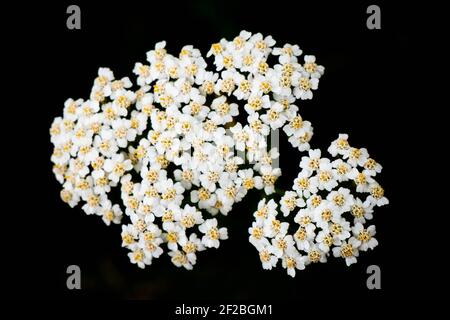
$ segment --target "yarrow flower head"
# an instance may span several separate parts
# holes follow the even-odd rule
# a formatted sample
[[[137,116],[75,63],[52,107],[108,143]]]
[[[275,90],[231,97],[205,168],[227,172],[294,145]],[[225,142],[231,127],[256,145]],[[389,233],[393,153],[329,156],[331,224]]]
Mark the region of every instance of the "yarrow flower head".
[[[175,266],[191,270],[197,261],[197,252],[220,247],[220,242],[228,238],[228,230],[220,225],[216,215],[227,215],[253,188],[268,197],[274,197],[276,181],[282,172],[278,166],[279,153],[276,147],[269,148],[268,138],[273,130],[282,129],[293,146],[302,152],[310,151],[300,162],[301,171],[295,180],[293,190],[286,192],[279,202],[263,198],[254,214],[255,221],[250,229],[250,242],[257,248],[264,270],[275,267],[279,258],[290,276],[312,262],[324,262],[330,253],[346,259],[347,264],[353,263],[359,251],[371,250],[377,245],[374,226],[364,227],[365,222],[372,218],[373,208],[388,203],[383,189],[374,179],[382,167],[370,157],[366,149],[350,148],[346,135],[341,135],[329,148],[330,154],[338,160],[323,158],[320,149],[310,150],[310,142],[313,132],[312,124],[300,116],[296,102],[312,98],[325,69],[310,55],[305,55],[297,45],[286,44],[278,48],[273,37],[243,31],[231,41],[223,39],[212,45],[205,58],[193,46],[184,46],[177,56],[166,51],[166,41],[159,42],[146,54],[147,62],[137,62],[133,69],[136,79],[134,84],[128,77],[117,78],[109,68],[99,68],[88,99],[69,99],[64,103],[63,116],[55,119],[50,128],[51,141],[54,147],[51,159],[55,176],[62,186],[61,199],[72,207],[79,205],[88,215],[99,215],[106,224],[122,224],[122,246],[128,249],[130,261],[143,269],[166,252]],[[354,182],[357,192],[370,194],[365,200],[351,195],[346,182]],[[290,223],[282,219],[293,219],[299,226],[294,235],[290,233]],[[115,197],[113,190],[119,190],[120,198]]]
[[[267,214],[266,199],[261,200],[254,215],[256,219],[253,226],[249,231],[250,235],[249,240],[259,252],[263,268],[267,268],[267,252],[275,252],[276,259],[271,258],[270,268],[274,267],[279,259],[289,275],[295,276],[295,269],[302,270],[310,263],[325,262],[330,255],[343,258],[348,266],[355,263],[360,251],[366,251],[374,249],[378,243],[375,237],[375,225],[365,226],[366,221],[372,219],[373,208],[389,203],[385,197],[383,188],[374,180],[374,176],[381,171],[381,166],[371,158],[365,149],[351,148],[348,142],[348,135],[341,134],[331,145],[327,151],[337,160],[324,158],[319,150],[309,150],[308,155],[303,156],[300,162],[301,170],[294,182],[293,191],[287,191],[280,199],[280,209],[284,217],[290,217],[291,212],[296,212],[293,221],[286,221],[278,220],[279,215],[277,206],[273,199],[268,202],[274,204],[270,214]],[[257,224],[261,225],[278,226],[270,229],[274,232],[265,232],[255,239]],[[364,157],[364,161],[351,161],[350,151]],[[293,229],[292,235],[285,231]],[[360,153],[354,150],[364,150]]]

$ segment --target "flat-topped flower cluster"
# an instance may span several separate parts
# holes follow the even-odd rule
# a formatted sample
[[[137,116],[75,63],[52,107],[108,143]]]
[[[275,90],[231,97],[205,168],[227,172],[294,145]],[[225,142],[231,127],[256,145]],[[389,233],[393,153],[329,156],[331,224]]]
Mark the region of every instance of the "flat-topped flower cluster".
[[[383,189],[373,178],[381,171],[381,167],[374,159],[370,158],[366,149],[350,147],[347,134],[340,134],[337,140],[333,141],[328,150],[334,160],[322,156],[320,149],[310,149],[307,156],[303,156],[300,163],[301,170],[294,182],[292,191],[287,191],[278,203],[273,200],[262,199],[258,205],[258,210],[254,213],[255,221],[249,230],[251,243],[257,248],[264,269],[272,269],[280,259],[283,266],[291,276],[295,276],[296,270],[302,270],[311,263],[326,262],[331,252],[336,257],[343,257],[348,266],[355,263],[360,251],[366,251],[375,247],[378,243],[375,237],[375,225],[365,226],[366,222],[372,219],[374,208],[388,203]]]
[[[309,143],[313,133],[311,123],[302,119],[296,101],[312,98],[325,68],[316,64],[314,56],[303,55],[298,45],[275,46],[273,38],[243,31],[231,41],[222,40],[212,45],[206,56],[214,58],[212,71],[199,50],[189,46],[183,47],[178,56],[168,54],[165,41],[156,44],[155,48],[147,53],[147,64],[136,63],[133,72],[137,77],[134,85],[128,77],[117,79],[109,68],[100,68],[88,99],[67,99],[62,116],[55,119],[50,130],[54,150],[51,159],[55,176],[62,185],[61,198],[72,207],[80,205],[87,215],[99,215],[106,224],[122,224],[122,245],[129,249],[130,261],[143,268],[166,251],[175,265],[191,269],[196,262],[196,253],[209,248],[218,248],[221,240],[228,239],[227,229],[218,225],[217,214],[226,215],[232,210],[234,203],[241,201],[251,189],[261,190],[261,194],[274,195],[274,185],[281,172],[277,165],[278,149],[268,145],[268,137],[273,130],[282,129],[287,135],[291,144],[302,152],[310,149]],[[321,239],[331,234],[340,255],[351,261],[347,251],[372,247],[377,243],[372,239],[364,242],[358,234],[366,232],[371,238],[375,229],[360,229],[371,214],[374,205],[386,202],[382,190],[372,178],[382,168],[368,156],[364,149],[353,149],[342,143],[347,137],[342,135],[330,149],[331,153],[342,157],[341,162],[320,158],[320,150],[310,151],[310,158],[301,160],[302,169],[294,185],[295,192],[287,192],[280,201],[280,208],[286,216],[297,207],[301,208],[294,220],[301,221],[307,238],[297,249],[313,252],[307,243],[317,226],[322,228]],[[276,226],[276,202],[271,201],[259,205],[259,213],[268,205],[271,209],[258,217],[251,231],[250,241],[258,248],[263,265],[267,269],[266,253],[272,267],[280,257],[290,272],[306,263],[293,246],[285,225]],[[370,196],[363,202],[354,198],[343,188],[332,191],[340,182],[355,180],[357,192],[370,192]],[[355,218],[355,236],[347,241],[349,229],[341,213],[351,211]],[[317,212],[327,207],[331,211],[329,220],[316,221]],[[313,199],[325,190],[331,193],[316,204]],[[328,252],[322,247],[317,250],[321,262]],[[342,195],[344,203],[341,207],[332,201]],[[285,238],[287,245],[282,248],[277,243]],[[331,232],[339,226],[343,229],[341,233]],[[355,205],[363,210],[353,214]],[[347,170],[339,175],[341,167]],[[308,216],[312,222],[305,224]],[[262,228],[258,237],[257,228]]]

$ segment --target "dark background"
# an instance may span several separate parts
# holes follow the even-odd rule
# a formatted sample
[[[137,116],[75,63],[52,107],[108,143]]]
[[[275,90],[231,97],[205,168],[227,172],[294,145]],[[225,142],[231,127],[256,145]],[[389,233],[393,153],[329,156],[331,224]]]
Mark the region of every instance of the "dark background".
[[[167,299],[291,299],[310,298],[322,300],[342,298],[349,299],[439,297],[438,288],[443,285],[445,264],[440,260],[444,235],[433,231],[439,223],[427,217],[437,213],[426,186],[418,180],[430,167],[419,151],[424,148],[427,133],[413,108],[415,100],[410,93],[421,89],[420,62],[426,71],[427,61],[417,59],[417,43],[410,23],[420,24],[406,6],[377,2],[335,2],[313,1],[275,2],[213,1],[200,0],[179,2],[129,1],[115,4],[111,2],[59,2],[17,5],[3,12],[3,17],[14,16],[4,39],[9,43],[5,51],[15,57],[9,65],[15,73],[8,81],[18,91],[7,95],[18,122],[3,120],[7,135],[14,138],[3,159],[8,165],[3,165],[6,189],[4,219],[2,289],[8,297],[70,298],[101,297]],[[145,62],[146,54],[158,41],[167,40],[169,53],[177,54],[183,45],[192,44],[206,54],[210,45],[223,37],[230,40],[243,29],[273,36],[278,45],[286,43],[299,44],[304,53],[316,55],[318,63],[325,66],[325,73],[312,100],[300,102],[302,118],[312,121],[314,128],[313,147],[323,149],[342,132],[349,133],[351,145],[363,147],[385,168],[377,180],[383,185],[391,204],[376,211],[374,220],[380,245],[374,251],[362,253],[357,264],[347,268],[343,260],[330,258],[328,263],[309,266],[292,280],[281,267],[269,272],[262,269],[257,253],[247,239],[257,198],[250,196],[236,206],[226,221],[230,239],[221,243],[220,249],[200,253],[193,271],[175,268],[165,254],[144,271],[129,263],[126,250],[121,248],[120,226],[106,227],[99,217],[86,216],[79,208],[71,209],[59,199],[60,186],[51,172],[50,155],[52,151],[48,130],[54,117],[61,115],[66,98],[87,98],[99,66],[110,67],[117,78],[131,76],[135,61]],[[297,173],[301,155],[285,143],[281,149],[281,166],[284,171],[278,185],[289,187]],[[82,290],[72,291],[66,289],[66,267],[72,264],[80,265],[82,272]],[[380,4],[382,15],[382,30],[366,29],[366,9],[369,4]],[[382,290],[366,289],[366,267],[373,264],[380,265],[382,273]],[[68,30],[66,9],[71,3],[81,6],[81,30]]]

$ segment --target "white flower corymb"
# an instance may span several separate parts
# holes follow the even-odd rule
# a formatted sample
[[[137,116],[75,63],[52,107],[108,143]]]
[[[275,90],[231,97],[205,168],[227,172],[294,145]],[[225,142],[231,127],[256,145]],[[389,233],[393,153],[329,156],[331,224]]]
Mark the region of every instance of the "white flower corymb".
[[[229,238],[227,229],[219,226],[215,215],[226,215],[252,190],[259,193],[262,198],[254,215],[255,221],[249,229],[250,241],[257,249],[264,269],[272,269],[281,258],[281,265],[292,276],[308,264],[326,261],[331,252],[336,256],[345,258],[347,264],[355,263],[358,252],[374,248],[377,244],[374,226],[364,227],[366,221],[372,219],[374,208],[388,203],[383,189],[374,179],[382,167],[370,157],[366,149],[350,148],[347,135],[341,134],[328,150],[335,160],[325,158],[319,149],[309,150],[314,127],[299,114],[299,102],[312,98],[325,69],[317,64],[315,56],[305,55],[298,45],[286,44],[277,48],[272,37],[243,31],[231,41],[223,39],[213,44],[204,58],[199,50],[189,45],[183,47],[177,56],[168,53],[165,41],[158,42],[146,55],[147,62],[135,64],[132,71],[136,76],[135,87],[128,77],[117,79],[109,68],[99,68],[88,99],[67,99],[63,108],[63,117],[56,117],[50,128],[51,141],[54,147],[51,159],[56,180],[62,185],[61,199],[72,207],[79,204],[88,215],[99,215],[106,224],[122,224],[122,246],[128,249],[130,261],[143,269],[166,252],[175,266],[191,270],[196,263],[198,252],[219,247],[220,241]],[[268,142],[271,132],[278,129],[285,132],[292,146],[302,152],[310,151],[300,162],[300,171],[294,182],[294,187],[278,199],[280,192],[275,183],[282,173],[278,165],[279,149]],[[356,192],[370,194],[365,199],[350,193],[352,183],[356,184]],[[290,227],[292,221],[298,225],[294,235]]]

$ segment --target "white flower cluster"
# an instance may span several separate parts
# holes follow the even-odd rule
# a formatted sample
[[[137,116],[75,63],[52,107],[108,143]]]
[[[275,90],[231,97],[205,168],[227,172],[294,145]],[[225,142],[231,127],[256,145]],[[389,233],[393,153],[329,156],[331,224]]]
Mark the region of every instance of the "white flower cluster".
[[[249,231],[250,235],[249,240],[257,249],[264,269],[273,269],[280,258],[288,274],[294,277],[296,269],[303,270],[309,263],[326,262],[331,251],[335,257],[343,257],[348,266],[356,262],[359,252],[374,248],[378,243],[375,237],[375,225],[365,226],[366,221],[372,219],[374,207],[389,204],[383,189],[373,178],[382,170],[381,165],[371,158],[365,148],[354,148],[349,145],[347,134],[340,134],[337,140],[332,143],[328,150],[334,160],[322,157],[319,149],[310,149],[307,156],[303,156],[300,163],[301,170],[294,182],[293,191],[287,191],[280,200],[279,208],[283,217],[279,214],[278,205],[273,199],[267,202],[264,198],[258,205],[258,210],[254,213],[255,221]],[[292,225],[288,222],[283,222],[284,218],[289,217],[292,212],[295,225],[294,230],[289,230]],[[351,188],[358,193],[368,194],[364,200],[351,194]]]
[[[268,37],[243,31],[231,41],[222,40],[212,45],[207,57],[214,56],[214,70],[207,70],[208,65],[198,49],[188,46],[183,47],[177,57],[167,53],[164,42],[157,43],[154,50],[147,52],[148,64],[136,63],[133,71],[137,77],[136,86],[128,78],[116,79],[109,68],[100,68],[88,100],[68,99],[65,103],[63,116],[55,119],[49,131],[54,148],[51,159],[57,180],[62,184],[61,199],[72,207],[81,204],[85,213],[100,215],[106,224],[121,223],[125,212],[127,219],[122,225],[122,245],[130,250],[130,261],[143,268],[161,255],[165,246],[175,266],[191,269],[196,262],[196,252],[211,248],[218,248],[221,240],[228,239],[227,229],[218,226],[217,214],[227,215],[232,209],[234,203],[241,201],[250,189],[262,189],[267,196],[275,192],[274,184],[282,171],[273,164],[279,155],[277,148],[268,149],[267,138],[272,130],[283,128],[293,146],[302,151],[310,150],[309,142],[313,133],[311,123],[302,119],[295,104],[298,99],[311,99],[325,68],[316,64],[314,56],[303,56],[303,64],[298,60],[302,53],[297,45],[274,46],[276,41]],[[327,181],[311,178],[315,170],[303,171],[311,185],[305,190],[296,189],[299,195],[292,206],[288,193],[283,197],[281,209],[286,215],[296,207],[304,205],[301,199],[307,199],[308,207],[317,190],[331,190],[336,177],[334,163],[329,165],[330,177]],[[266,227],[277,223],[274,203],[272,199],[268,205],[273,207],[271,213],[258,220],[253,229],[261,227],[261,236],[252,231],[251,241],[259,248],[263,258],[265,250],[277,250],[277,245],[271,246],[265,237],[281,241],[281,236],[286,236],[287,226],[282,225],[279,230]],[[292,250],[283,250],[268,254],[269,260],[291,257]],[[379,168],[375,163],[373,170],[362,171],[367,183],[372,183],[372,176]],[[349,169],[346,179],[360,179],[359,173]],[[361,162],[346,154],[350,166]],[[371,202],[360,205],[369,214]],[[121,201],[113,204],[116,189]],[[320,166],[319,177],[327,167]],[[333,206],[333,220],[338,216]],[[359,190],[366,191],[366,186],[358,186]]]

